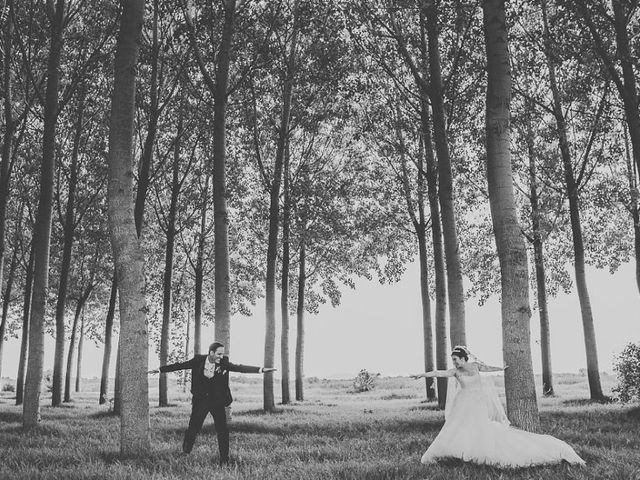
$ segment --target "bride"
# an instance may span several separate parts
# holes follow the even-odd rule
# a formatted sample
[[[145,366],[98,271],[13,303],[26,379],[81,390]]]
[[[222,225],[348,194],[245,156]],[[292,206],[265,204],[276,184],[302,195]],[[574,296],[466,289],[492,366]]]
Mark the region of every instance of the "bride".
[[[566,461],[572,464],[584,465],[585,463],[568,444],[552,436],[532,433],[511,427],[502,407],[496,396],[483,387],[479,372],[499,371],[504,369],[469,361],[470,352],[465,347],[456,345],[451,354],[455,368],[444,371],[433,371],[412,376],[413,378],[436,377],[450,377],[445,414],[445,423],[441,430],[422,457],[421,462],[427,464],[443,458],[458,458],[466,461],[503,467],[524,467],[558,463]]]

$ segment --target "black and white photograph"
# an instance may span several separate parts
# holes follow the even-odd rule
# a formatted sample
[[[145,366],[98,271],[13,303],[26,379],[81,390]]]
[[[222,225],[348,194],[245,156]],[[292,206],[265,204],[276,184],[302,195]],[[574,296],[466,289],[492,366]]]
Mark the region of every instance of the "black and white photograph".
[[[640,0],[0,0],[0,480],[640,480]]]

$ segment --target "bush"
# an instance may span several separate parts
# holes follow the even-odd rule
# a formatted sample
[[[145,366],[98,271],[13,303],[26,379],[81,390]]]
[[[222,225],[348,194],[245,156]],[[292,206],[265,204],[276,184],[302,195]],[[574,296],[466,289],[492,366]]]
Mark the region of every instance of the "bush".
[[[629,343],[625,347],[616,357],[614,361],[614,367],[618,380],[618,385],[612,389],[619,401],[623,403],[628,403],[634,401],[640,401],[640,344]]]
[[[353,382],[353,386],[354,392],[359,393],[369,391],[374,389],[376,384],[376,378],[380,375],[379,373],[374,375],[370,374],[366,369],[362,369],[355,378]]]
[[[5,383],[2,387],[2,392],[15,392],[15,387],[13,384],[9,383]]]

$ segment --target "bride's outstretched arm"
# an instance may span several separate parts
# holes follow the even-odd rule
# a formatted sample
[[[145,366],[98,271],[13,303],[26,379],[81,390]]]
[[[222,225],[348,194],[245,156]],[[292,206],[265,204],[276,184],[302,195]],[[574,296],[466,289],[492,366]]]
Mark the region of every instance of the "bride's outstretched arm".
[[[417,379],[421,378],[438,377],[454,377],[456,369],[453,368],[448,370],[438,370],[417,374],[411,376],[411,378]]]
[[[477,364],[479,372],[494,372],[506,370],[507,366],[503,367],[498,367],[487,365],[483,363],[477,363]]]

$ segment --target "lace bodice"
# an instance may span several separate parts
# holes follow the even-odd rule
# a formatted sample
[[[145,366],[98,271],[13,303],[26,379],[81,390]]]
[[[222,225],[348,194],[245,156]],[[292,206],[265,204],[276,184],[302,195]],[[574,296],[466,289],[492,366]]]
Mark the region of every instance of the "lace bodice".
[[[456,372],[456,377],[460,384],[463,390],[474,389],[481,389],[482,385],[480,376],[478,373],[472,374],[468,374]]]

